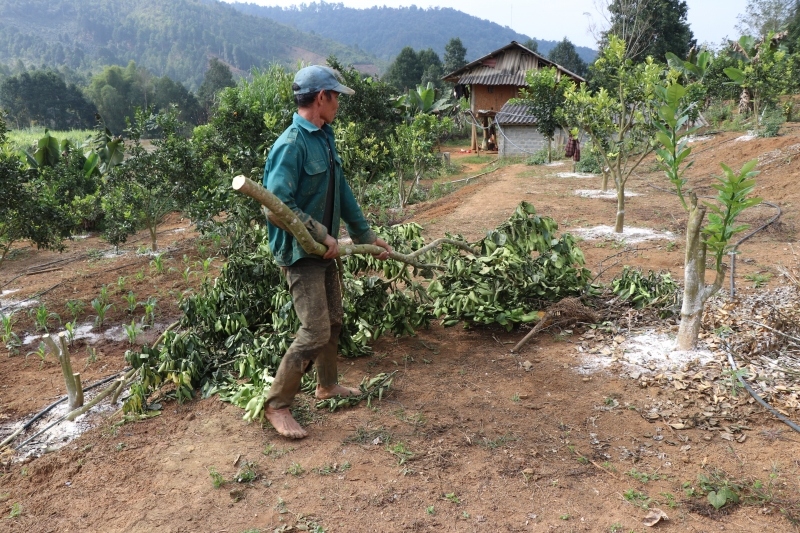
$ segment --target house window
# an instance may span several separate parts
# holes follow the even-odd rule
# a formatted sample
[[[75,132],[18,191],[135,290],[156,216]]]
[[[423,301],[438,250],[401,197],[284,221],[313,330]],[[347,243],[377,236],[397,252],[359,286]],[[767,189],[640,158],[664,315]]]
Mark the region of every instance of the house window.
[[[494,91],[494,87],[490,86],[487,89],[488,93],[492,94]]]

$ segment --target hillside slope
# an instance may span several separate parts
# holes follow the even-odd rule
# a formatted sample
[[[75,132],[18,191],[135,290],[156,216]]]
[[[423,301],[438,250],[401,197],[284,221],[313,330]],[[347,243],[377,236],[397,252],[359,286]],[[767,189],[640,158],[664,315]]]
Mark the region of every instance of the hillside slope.
[[[356,9],[333,3],[317,2],[288,8],[261,6],[250,3],[233,3],[234,7],[246,13],[267,18],[356,47],[387,61],[391,61],[406,45],[418,50],[432,48],[442,57],[448,41],[454,37],[460,38],[467,49],[467,58],[471,61],[513,41],[524,42],[530,37],[490,21],[481,19],[451,8],[433,8],[425,9],[414,6],[397,8],[379,7]],[[578,53],[587,64],[594,60],[596,52],[588,47],[575,47]],[[537,40],[540,53],[546,54],[559,43],[555,41]]]
[[[263,67],[273,62],[290,65],[300,60],[320,62],[333,53],[345,63],[365,65],[365,69],[375,68],[374,58],[320,35],[311,35],[268,19],[248,15],[216,0],[128,0],[124,3],[105,0],[0,0],[0,63],[14,63],[21,61],[27,65],[68,66],[76,70],[87,71],[108,64],[126,64],[132,60],[158,75],[167,75],[193,88],[199,85],[210,57],[218,57],[236,69],[247,71],[254,67]]]

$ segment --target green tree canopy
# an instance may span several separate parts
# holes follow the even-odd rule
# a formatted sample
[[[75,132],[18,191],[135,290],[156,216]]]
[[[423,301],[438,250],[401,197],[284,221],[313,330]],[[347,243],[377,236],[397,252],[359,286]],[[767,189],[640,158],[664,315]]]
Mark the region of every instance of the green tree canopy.
[[[795,8],[792,16],[787,23],[787,43],[790,50],[794,53],[800,51],[800,2],[798,2]]]
[[[454,37],[445,45],[444,64],[443,69],[445,73],[449,73],[459,69],[467,64],[466,56],[467,50],[460,38]]]
[[[557,69],[552,66],[537,70],[531,70],[526,73],[526,80],[527,86],[521,90],[519,101],[527,105],[529,113],[536,118],[536,130],[548,139],[548,161],[551,161],[551,143],[556,131],[561,125],[566,89],[573,86],[572,79],[564,75],[559,82]]]
[[[145,108],[154,103],[154,92],[150,77],[146,71],[131,61],[127,67],[109,66],[93,78],[88,88],[87,93],[105,122],[106,126],[115,134],[121,134],[126,126],[126,118],[133,116],[136,107]]]
[[[205,74],[204,79],[197,93],[197,97],[203,109],[207,112],[211,109],[214,103],[216,95],[222,89],[235,86],[232,73],[229,67],[217,58],[215,57],[209,61],[209,67]]]
[[[413,48],[407,46],[403,48],[387,70],[383,80],[401,92],[415,87],[420,82],[425,69],[420,62],[417,54]]]
[[[610,27],[601,34],[600,47],[605,48],[609,41],[609,36],[614,35],[626,42],[626,56],[636,61],[642,61],[649,56],[662,63],[666,62],[665,56],[668,51],[679,57],[687,57],[690,48],[697,43],[687,21],[688,6],[684,0],[612,0],[608,6]]]
[[[771,32],[776,33],[786,28],[796,13],[800,5],[796,0],[749,0],[744,14],[740,14],[737,18],[739,22],[736,27],[743,35],[751,35],[755,37],[764,38]]]
[[[520,44],[530,50],[538,53],[538,42],[534,39],[530,38],[532,39],[528,39],[524,42]]]
[[[566,37],[557,45],[552,49],[548,55],[548,59],[583,77],[586,76],[588,68],[586,63],[578,55],[574,45]]]
[[[75,84],[67,84],[59,74],[48,70],[33,70],[6,78],[0,85],[0,105],[9,113],[9,120],[13,122],[17,128],[29,127],[35,124],[54,129],[81,129],[90,128],[94,122],[94,107]]]
[[[365,76],[352,66],[344,67],[335,56],[331,56],[327,61],[330,66],[338,71],[345,85],[353,89],[356,93],[340,99],[336,124],[354,123],[379,139],[385,139],[403,119],[395,111],[390,102],[394,92],[394,88],[382,80],[369,76]]]
[[[155,80],[154,85],[154,104],[157,110],[164,110],[171,106],[176,106],[178,111],[178,120],[185,123],[195,125],[200,123],[203,117],[203,111],[196,97],[191,93],[180,83],[174,81],[168,77],[164,76]]]

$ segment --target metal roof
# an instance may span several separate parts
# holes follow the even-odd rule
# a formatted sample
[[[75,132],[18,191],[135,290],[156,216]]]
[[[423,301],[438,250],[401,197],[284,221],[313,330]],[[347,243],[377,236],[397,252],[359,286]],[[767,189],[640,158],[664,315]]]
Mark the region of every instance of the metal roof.
[[[516,42],[512,40],[510,44],[472,62],[457,70],[445,75],[442,79],[449,82],[467,85],[503,85],[526,86],[525,73],[529,70],[538,69],[544,66],[554,66],[563,74],[572,78],[577,82],[583,82],[585,79]]]
[[[536,124],[536,120],[534,116],[530,114],[528,106],[524,104],[516,104],[506,103],[496,115],[494,120],[501,125],[532,125]]]

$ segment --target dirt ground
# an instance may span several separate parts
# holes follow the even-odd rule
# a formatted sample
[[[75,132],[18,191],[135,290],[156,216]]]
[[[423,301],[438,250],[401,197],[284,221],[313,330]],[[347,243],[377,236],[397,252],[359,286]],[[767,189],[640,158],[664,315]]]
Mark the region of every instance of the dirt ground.
[[[672,336],[677,330],[674,320],[633,324],[630,320],[595,330],[584,328],[543,332],[517,355],[509,350],[527,331],[431,327],[414,337],[380,339],[371,358],[339,361],[343,384],[357,385],[365,375],[398,371],[390,395],[378,404],[332,413],[316,410],[308,397],[298,396],[296,414],[311,433],[308,439],[289,442],[267,427],[243,422],[241,410],[213,399],[165,403],[160,417],[121,425],[113,407],[87,416],[88,429],[66,443],[48,442],[27,458],[6,452],[0,474],[0,530],[14,532],[148,532],[341,531],[364,532],[427,531],[646,531],[643,521],[655,508],[669,516],[653,527],[664,531],[788,531],[800,517],[800,437],[741,392],[726,389],[722,377],[729,366],[719,351],[706,363],[690,362],[674,373],[632,373],[618,361],[589,372],[583,359],[598,343],[617,348],[629,337],[651,327]],[[20,247],[0,271],[3,303],[31,298],[68,320],[67,299],[87,302],[79,323],[95,318],[88,304],[108,284],[113,305],[103,336],[77,342],[72,361],[87,385],[121,370],[129,344],[119,326],[141,318],[141,307],[129,316],[122,298],[132,290],[140,301],[157,298],[156,325],[136,341],[151,340],[179,316],[177,297],[219,271],[220,257],[203,267],[202,262],[216,253],[214,242],[200,242],[185,220],[174,218],[159,234],[166,270],[158,275],[152,256],[135,253],[147,240],[143,234],[116,255],[96,235],[74,241],[62,255]],[[691,186],[707,195],[722,161],[737,169],[747,160],[759,157],[758,195],[782,209],[780,220],[740,246],[735,287],[741,299],[779,289],[796,291],[779,270],[799,268],[795,247],[800,200],[800,127],[793,125],[776,139],[736,140],[742,133],[720,133],[696,142]],[[599,178],[557,177],[573,169],[567,161],[555,166],[507,165],[472,181],[446,197],[415,208],[413,217],[431,239],[451,231],[475,240],[507,218],[522,199],[535,205],[539,214],[554,217],[563,232],[614,224],[615,200],[580,197],[574,191],[599,189]],[[637,243],[588,237],[580,245],[598,282],[608,283],[624,264],[669,271],[682,280],[684,215],[651,159],[629,181],[626,226],[673,233],[674,237]],[[40,362],[34,340],[15,354],[0,352],[0,438],[65,392],[60,368],[51,356]],[[743,502],[716,510],[708,504],[699,475],[741,494]],[[775,214],[773,207],[758,207],[745,219],[756,228]],[[20,310],[14,330],[21,338],[33,333],[33,321]],[[248,483],[231,481],[249,466],[256,478]],[[736,308],[724,293],[713,311]],[[800,420],[800,411],[779,405],[792,420]],[[469,166],[464,175],[482,173],[484,166]],[[714,348],[714,332],[705,331],[705,341]]]

